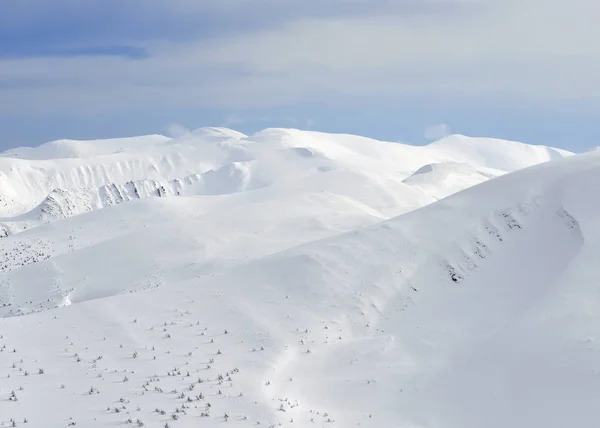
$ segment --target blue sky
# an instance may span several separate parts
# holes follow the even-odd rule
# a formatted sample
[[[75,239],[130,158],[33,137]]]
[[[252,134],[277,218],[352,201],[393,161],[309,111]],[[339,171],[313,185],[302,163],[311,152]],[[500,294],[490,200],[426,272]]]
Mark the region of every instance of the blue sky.
[[[600,109],[600,47],[591,41],[599,39],[600,4],[585,0],[331,0],[3,0],[0,12],[0,149],[18,145],[33,145],[59,138],[97,138],[169,132],[175,124],[190,128],[205,126],[227,126],[246,132],[276,126],[362,134],[377,138],[421,144],[446,132],[506,138],[582,151],[598,145]]]

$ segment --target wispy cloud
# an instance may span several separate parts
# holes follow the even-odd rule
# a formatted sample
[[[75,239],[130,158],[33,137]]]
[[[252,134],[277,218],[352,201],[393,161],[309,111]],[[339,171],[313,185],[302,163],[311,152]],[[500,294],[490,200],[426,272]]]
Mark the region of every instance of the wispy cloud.
[[[363,16],[392,13],[406,15],[425,13],[446,14],[460,10],[461,1],[432,2],[428,0],[406,0],[402,1],[382,0],[307,0],[300,2],[273,0],[171,0],[167,2],[160,0],[57,0],[50,2],[46,0],[19,0],[3,4],[0,19],[0,44],[27,51],[33,46],[50,50],[99,45],[124,45],[141,46],[154,41],[187,42],[208,38],[228,37],[265,29],[274,29],[291,22],[303,19],[336,19],[342,17]]]
[[[326,0],[299,2],[232,0],[175,0],[169,3],[156,0],[58,0],[52,3],[41,0],[25,0],[4,5],[0,21],[0,51],[13,52],[0,59],[0,109],[76,110],[128,109],[151,105],[235,109],[285,105],[301,102],[359,103],[365,100],[391,100],[406,96],[559,99],[600,96],[600,46],[589,41],[600,38],[596,17],[600,15],[600,3],[587,0],[405,0]],[[13,91],[5,82],[35,81],[37,85]]]
[[[25,59],[34,57],[41,58],[53,58],[51,57],[63,58],[85,56],[113,56],[134,59],[140,59],[149,57],[148,51],[145,48],[125,45],[114,45],[77,47],[66,47],[44,46],[30,44],[25,46],[13,45],[4,46],[0,51],[0,59]]]
[[[436,124],[438,125],[433,125],[427,128],[424,132],[424,138],[429,141],[433,141],[441,139],[451,134],[451,129],[448,125],[444,124]]]
[[[167,136],[174,138],[177,138],[185,135],[190,133],[192,131],[186,127],[178,123],[172,123],[166,128],[166,132]]]

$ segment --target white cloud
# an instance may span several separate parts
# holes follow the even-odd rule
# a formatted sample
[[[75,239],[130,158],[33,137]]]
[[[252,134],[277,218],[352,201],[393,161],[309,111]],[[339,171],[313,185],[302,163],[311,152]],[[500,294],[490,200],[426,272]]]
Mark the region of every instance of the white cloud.
[[[146,46],[153,56],[137,61],[120,58],[73,58],[0,61],[0,83],[20,80],[45,82],[46,86],[21,86],[0,91],[0,109],[88,109],[146,107],[153,105],[228,108],[266,107],[306,101],[323,102],[368,99],[394,99],[408,95],[497,98],[516,97],[535,100],[600,97],[600,44],[594,43],[600,36],[597,18],[600,14],[600,3],[588,0],[474,0],[468,4],[470,12],[454,16],[424,14],[306,19],[251,33],[195,43],[165,43]]]
[[[186,127],[180,124],[176,123],[173,123],[167,127],[166,131],[168,136],[172,137],[173,138],[177,138],[185,135],[190,133],[191,131]]]
[[[441,139],[451,134],[451,130],[449,126],[445,124],[436,124],[438,125],[433,125],[427,128],[424,133],[424,138],[429,141],[433,141]]]

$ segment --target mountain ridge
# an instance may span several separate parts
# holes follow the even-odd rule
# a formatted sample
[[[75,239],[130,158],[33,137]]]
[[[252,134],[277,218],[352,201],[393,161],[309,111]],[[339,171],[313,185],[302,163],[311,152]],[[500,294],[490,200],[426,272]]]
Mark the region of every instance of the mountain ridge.
[[[509,144],[487,148],[484,140],[437,152],[378,143],[360,138],[275,130],[223,142],[223,130],[209,130],[207,140],[185,135],[174,152],[194,154],[220,191],[205,195],[201,175],[178,181],[144,180],[55,190],[57,216],[0,239],[0,395],[8,396],[0,410],[0,423],[27,420],[30,427],[57,428],[71,422],[85,426],[221,426],[343,427],[476,428],[589,426],[595,419],[595,398],[600,391],[596,339],[600,334],[595,262],[600,254],[600,204],[594,196],[600,191],[600,151],[556,159],[553,151]],[[71,193],[84,192],[83,202],[97,196],[101,187],[111,205],[68,216]],[[240,180],[229,164],[248,167]],[[484,165],[511,166],[510,172]],[[182,169],[193,167],[191,160],[181,161]],[[166,154],[155,147],[152,157]]]
[[[386,142],[351,135],[322,133],[279,128],[266,129],[249,136],[224,128],[200,128],[176,139],[158,135],[93,141],[60,140],[36,148],[8,150],[0,155],[0,220],[11,233],[34,226],[36,218],[23,222],[27,212],[50,210],[58,214],[45,216],[45,221],[103,207],[100,194],[110,188],[122,191],[132,183],[143,188],[143,194],[170,188],[174,182],[200,177],[206,185],[193,194],[221,194],[251,190],[293,180],[312,179],[314,190],[328,190],[328,185],[318,185],[319,177],[352,174],[358,188],[373,187],[390,201],[387,206],[371,205],[374,210],[388,210],[392,214],[402,213],[402,193],[407,200],[434,200],[487,178],[487,173],[479,174],[474,170],[488,168],[489,158],[513,148],[500,163],[502,167],[495,175],[551,159],[549,148],[499,140],[474,140],[463,136],[455,137],[462,142],[455,153],[449,145],[454,137],[422,147]],[[435,188],[437,178],[431,178],[431,183],[409,189],[404,185],[409,176],[424,165],[450,162],[465,165],[465,172],[457,171],[452,175],[466,175],[440,193]],[[71,157],[42,159],[52,147],[67,144]],[[372,204],[372,198],[345,192],[345,196],[352,197],[361,203]],[[13,158],[15,153],[31,153],[33,159]],[[478,151],[473,152],[469,144],[477,141]],[[387,187],[398,196],[384,196]],[[414,208],[424,203],[409,202]],[[560,155],[569,156],[569,152],[559,151]],[[57,206],[60,200],[66,206]]]

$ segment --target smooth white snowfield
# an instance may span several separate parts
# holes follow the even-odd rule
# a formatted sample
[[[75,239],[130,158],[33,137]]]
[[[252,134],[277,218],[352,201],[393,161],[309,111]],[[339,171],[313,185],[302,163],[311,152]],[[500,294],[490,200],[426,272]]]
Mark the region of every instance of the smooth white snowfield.
[[[596,426],[596,400],[600,387],[597,338],[600,334],[597,260],[600,255],[600,152],[574,156],[506,174],[388,220],[394,210],[407,211],[401,199],[384,199],[378,182],[392,166],[380,146],[347,136],[331,136],[331,141],[340,140],[333,164],[349,167],[330,180],[299,166],[290,177],[250,191],[214,195],[146,198],[43,224],[0,240],[4,261],[0,287],[1,314],[0,325],[0,425],[38,427],[101,427],[124,426],[170,427],[225,426],[469,428]],[[496,161],[491,141],[469,140],[468,150],[458,149],[447,157],[427,155],[398,167],[397,178],[426,204],[462,186],[505,172],[509,157]],[[294,155],[313,160],[321,143],[294,137]],[[252,144],[260,144],[296,133],[277,130],[255,135]],[[555,149],[537,148],[529,164],[551,159]],[[323,158],[334,159],[333,144],[320,147]],[[58,306],[62,307],[16,317],[10,316]],[[345,188],[363,183],[363,190]],[[291,143],[283,137],[276,147]]]

